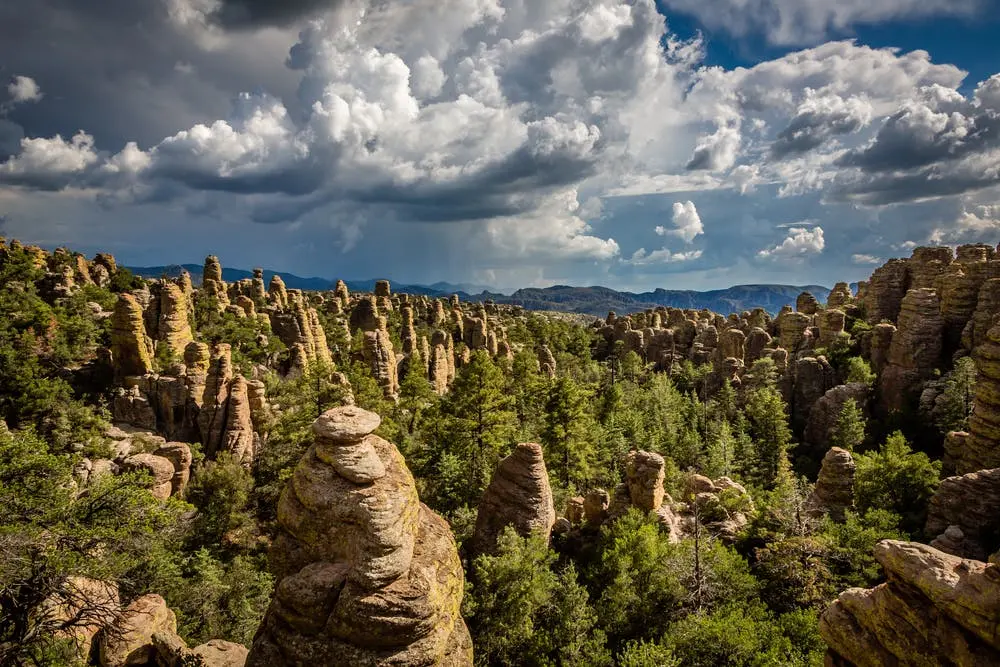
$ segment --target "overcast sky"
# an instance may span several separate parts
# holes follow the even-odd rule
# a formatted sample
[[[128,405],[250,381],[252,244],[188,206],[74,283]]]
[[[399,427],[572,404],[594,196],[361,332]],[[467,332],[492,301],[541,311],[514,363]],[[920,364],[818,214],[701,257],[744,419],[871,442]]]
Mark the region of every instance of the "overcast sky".
[[[714,288],[749,282],[821,283],[865,278],[874,266],[921,243],[1000,242],[1000,3],[992,0],[290,0],[8,0],[0,7],[0,234],[51,247],[63,245],[86,252],[109,251],[130,265],[198,262],[211,252],[232,268],[263,267],[306,275],[428,283],[441,280],[509,287],[573,284],[628,288]]]

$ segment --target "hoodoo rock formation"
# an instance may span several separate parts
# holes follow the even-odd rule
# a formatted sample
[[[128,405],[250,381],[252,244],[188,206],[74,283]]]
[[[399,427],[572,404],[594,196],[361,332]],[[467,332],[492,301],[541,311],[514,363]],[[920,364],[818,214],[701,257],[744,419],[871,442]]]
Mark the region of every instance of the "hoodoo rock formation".
[[[853,507],[855,463],[850,452],[837,446],[829,449],[823,459],[818,479],[811,495],[807,500],[807,506],[812,513],[820,515],[827,512],[834,520],[843,521],[845,511]]]
[[[956,454],[955,471],[960,474],[987,469],[1000,468],[1000,326],[994,326],[989,331],[984,343],[976,348],[974,354],[978,375],[976,385],[973,411],[969,421],[970,436],[964,439],[964,449]]]
[[[326,411],[313,425],[315,440],[297,467],[278,504],[279,533],[270,551],[271,565],[278,581],[270,606],[256,636],[246,667],[279,667],[283,665],[422,666],[464,667],[472,664],[471,639],[459,612],[465,579],[449,524],[419,501],[412,476],[395,446],[372,433],[381,421],[377,415],[351,406]]]
[[[134,296],[128,293],[119,295],[112,318],[111,347],[116,377],[144,375],[153,371],[153,347],[152,342],[146,333],[142,308]]]
[[[480,502],[471,549],[472,553],[490,553],[495,550],[498,537],[506,526],[512,526],[523,537],[535,532],[548,538],[556,518],[551,490],[541,445],[534,443],[523,443],[516,446],[513,452],[501,461]]]
[[[922,382],[930,377],[939,366],[943,347],[944,322],[940,312],[940,301],[934,289],[921,288],[910,290],[902,300],[896,331],[893,335],[888,354],[888,363],[879,380],[880,405],[885,413],[899,412],[912,407],[920,392]]]

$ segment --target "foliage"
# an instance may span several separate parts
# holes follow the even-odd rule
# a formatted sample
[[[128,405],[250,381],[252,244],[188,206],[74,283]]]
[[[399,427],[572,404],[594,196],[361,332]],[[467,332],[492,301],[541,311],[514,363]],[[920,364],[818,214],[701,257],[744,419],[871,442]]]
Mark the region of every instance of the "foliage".
[[[611,661],[603,645],[603,634],[595,628],[596,620],[594,610],[589,606],[587,592],[577,582],[575,569],[570,566],[558,572],[554,570],[555,556],[541,536],[521,538],[509,526],[499,537],[497,555],[481,555],[473,562],[471,577],[475,584],[465,599],[465,611],[474,640],[477,665],[609,665]]]
[[[852,451],[858,447],[864,442],[866,435],[866,425],[864,415],[853,398],[849,398],[844,403],[839,414],[830,438],[830,445]]]
[[[905,533],[912,535],[919,534],[925,522],[928,503],[938,485],[940,473],[940,462],[930,460],[925,453],[912,451],[904,436],[898,431],[889,436],[886,441],[878,450],[856,456],[855,491],[855,502],[859,512],[863,513],[871,509],[885,509],[901,517],[900,526]]]
[[[44,611],[52,601],[64,603],[79,599],[78,577],[117,583],[125,589],[142,588],[144,581],[136,576],[156,554],[177,541],[184,505],[173,501],[161,503],[148,492],[144,475],[102,476],[89,485],[87,493],[77,495],[72,474],[74,458],[52,452],[47,443],[29,431],[11,433],[0,429],[0,503],[4,508],[0,521],[0,664],[38,663],[52,651],[57,629],[70,630],[106,618],[116,610],[104,604],[91,604],[81,616],[65,620]]]
[[[935,424],[943,434],[952,431],[967,431],[969,427],[969,419],[973,408],[977,371],[975,363],[971,357],[963,357],[956,362],[954,369],[944,377],[944,389],[935,402],[932,417]]]

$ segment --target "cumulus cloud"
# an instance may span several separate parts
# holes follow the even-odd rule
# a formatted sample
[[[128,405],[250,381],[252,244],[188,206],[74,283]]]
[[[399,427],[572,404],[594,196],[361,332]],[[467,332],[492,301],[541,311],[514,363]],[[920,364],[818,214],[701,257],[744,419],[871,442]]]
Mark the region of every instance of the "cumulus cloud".
[[[879,257],[869,254],[852,254],[851,257],[852,264],[869,266],[873,265],[879,265],[883,263],[883,260]]]
[[[704,233],[704,227],[694,203],[690,200],[683,202],[674,202],[672,209],[672,222],[673,228],[669,229],[662,226],[657,226],[654,231],[661,236],[676,236],[682,239],[687,243],[691,243],[696,237]]]
[[[810,89],[806,89],[806,97],[798,107],[789,124],[779,132],[771,147],[772,156],[779,159],[789,155],[803,153],[818,147],[834,136],[853,133],[858,131],[869,123],[872,117],[872,106],[864,97],[853,96],[846,99],[834,94],[818,95]]]
[[[993,240],[1000,232],[1000,205],[991,204],[989,205],[978,205],[962,210],[959,216],[951,225],[935,228],[928,237],[929,243],[944,244],[960,243],[988,239]]]
[[[758,251],[757,256],[764,259],[783,259],[787,260],[802,259],[806,257],[822,253],[825,247],[824,233],[822,227],[816,226],[811,228],[803,227],[790,227],[786,238],[780,244]]]
[[[18,74],[7,87],[7,91],[11,99],[12,103],[17,104],[39,101],[43,95],[41,90],[35,80],[29,77]]]
[[[632,266],[641,267],[652,266],[666,264],[674,264],[692,261],[701,258],[703,250],[695,250],[680,252],[673,252],[666,248],[659,249],[648,253],[645,248],[639,248],[626,262]]]
[[[664,0],[668,7],[695,16],[708,28],[725,30],[736,36],[743,36],[753,33],[763,34],[772,44],[793,45],[813,43],[821,40],[831,33],[839,33],[855,25],[875,24],[895,19],[910,19],[937,16],[970,16],[981,6],[979,0],[839,0],[835,2],[824,0]]]

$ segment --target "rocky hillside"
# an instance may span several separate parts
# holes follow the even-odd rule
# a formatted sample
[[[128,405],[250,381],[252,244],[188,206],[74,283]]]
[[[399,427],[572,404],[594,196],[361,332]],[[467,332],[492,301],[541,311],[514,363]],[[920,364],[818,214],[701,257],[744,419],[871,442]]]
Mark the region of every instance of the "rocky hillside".
[[[430,286],[414,285],[397,285],[396,290],[403,293],[443,298],[456,294],[464,302],[491,301],[498,304],[517,305],[529,310],[564,312],[603,316],[609,311],[629,312],[662,306],[678,308],[705,309],[723,313],[744,311],[759,307],[773,315],[786,305],[793,304],[798,294],[808,291],[824,301],[831,290],[822,286],[756,285],[742,285],[720,290],[703,291],[658,289],[642,293],[623,292],[603,287],[580,287],[560,286],[518,289],[509,295],[480,288],[477,293],[470,292],[471,286],[436,283]],[[202,267],[192,264],[149,267],[128,267],[134,274],[151,279],[166,277],[176,278],[186,271],[194,282],[200,281]],[[267,281],[277,274],[289,288],[311,291],[325,291],[333,288],[334,281],[322,278],[305,278],[287,273],[264,271],[263,277]],[[244,270],[225,268],[222,277],[229,282],[250,279],[253,273]],[[377,280],[359,281],[345,280],[350,291],[373,292]]]
[[[742,306],[753,294],[775,306],[788,297],[781,287],[746,288],[710,297],[725,307],[716,313],[687,293],[652,292],[597,319],[547,315],[520,305],[400,292],[385,280],[360,293],[341,280],[316,291],[290,287],[281,275],[228,273],[214,255],[194,272],[144,280],[103,254],[94,257],[0,242],[0,499],[0,665],[474,665],[547,664],[640,665],[985,665],[1000,662],[997,556],[1000,542],[1000,261],[993,246],[916,248],[910,258],[890,261],[855,289],[842,282],[827,293],[798,292],[776,312]],[[579,303],[575,288],[552,288],[548,295],[569,310]],[[686,298],[683,308],[655,302]]]

